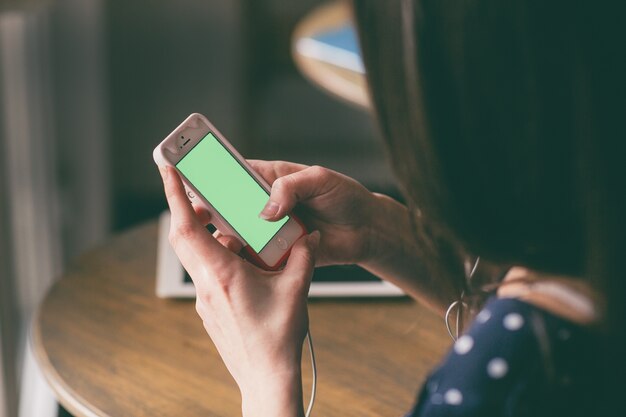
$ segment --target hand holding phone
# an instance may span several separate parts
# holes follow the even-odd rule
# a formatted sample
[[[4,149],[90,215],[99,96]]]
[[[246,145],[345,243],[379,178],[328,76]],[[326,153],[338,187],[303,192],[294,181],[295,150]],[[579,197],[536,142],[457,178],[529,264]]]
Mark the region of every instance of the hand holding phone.
[[[244,257],[265,270],[277,270],[284,264],[295,241],[307,231],[296,217],[290,215],[273,222],[260,218],[259,214],[269,199],[270,187],[247,163],[234,148],[204,116],[197,114],[192,114],[157,146],[153,153],[154,159],[158,166],[174,166],[181,178],[186,189],[186,194],[192,202],[205,208],[211,215],[211,221],[222,234],[233,236],[244,245]]]
[[[160,167],[167,199],[171,211],[170,240],[177,255],[193,280],[197,293],[196,308],[205,328],[241,391],[244,414],[250,413],[266,415],[297,415],[302,409],[301,357],[303,341],[308,327],[307,296],[314,265],[316,249],[319,243],[319,231],[296,240],[285,268],[280,271],[264,271],[247,262],[220,244],[201,223],[188,200],[181,178],[174,167]]]

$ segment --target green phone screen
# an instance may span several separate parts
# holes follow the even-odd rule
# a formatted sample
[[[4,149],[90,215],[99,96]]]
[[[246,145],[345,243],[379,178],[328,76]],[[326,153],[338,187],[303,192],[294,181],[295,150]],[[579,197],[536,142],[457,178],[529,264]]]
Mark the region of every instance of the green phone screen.
[[[287,221],[288,216],[276,222],[270,222],[257,217],[270,197],[260,185],[217,139],[210,131],[206,136],[199,141],[176,165],[178,169],[197,190],[205,198],[258,254]]]

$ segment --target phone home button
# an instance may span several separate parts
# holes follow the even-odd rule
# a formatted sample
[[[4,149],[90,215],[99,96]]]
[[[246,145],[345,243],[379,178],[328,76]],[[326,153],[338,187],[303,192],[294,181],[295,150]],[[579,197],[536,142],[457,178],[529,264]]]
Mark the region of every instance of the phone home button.
[[[285,250],[288,248],[289,244],[287,240],[281,237],[278,237],[276,240],[276,244],[280,249]]]

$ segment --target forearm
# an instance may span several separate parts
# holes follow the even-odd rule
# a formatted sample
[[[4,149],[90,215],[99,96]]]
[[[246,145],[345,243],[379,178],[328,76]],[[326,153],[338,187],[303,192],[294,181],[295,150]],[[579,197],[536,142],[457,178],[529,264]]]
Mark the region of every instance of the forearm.
[[[377,276],[398,286],[414,298],[442,314],[453,299],[458,299],[463,287],[463,275],[460,258],[454,259],[442,259],[442,253],[430,253],[416,238],[414,228],[410,218],[410,213],[407,207],[387,196],[376,194],[377,204],[376,214],[372,222],[369,241],[370,247],[368,259],[359,265]],[[440,262],[452,263],[451,268],[434,268],[425,262],[435,263]],[[455,270],[456,265],[459,273],[451,272]]]

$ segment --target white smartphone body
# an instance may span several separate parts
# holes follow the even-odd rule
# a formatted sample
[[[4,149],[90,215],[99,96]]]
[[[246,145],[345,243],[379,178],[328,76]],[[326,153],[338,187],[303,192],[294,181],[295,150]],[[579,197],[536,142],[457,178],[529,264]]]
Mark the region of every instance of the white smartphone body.
[[[307,233],[305,228],[295,216],[289,215],[279,221],[271,222],[259,218],[259,214],[269,199],[270,187],[252,168],[235,149],[203,115],[195,113],[188,117],[154,149],[153,156],[157,166],[173,166],[178,172],[185,186],[188,197],[193,204],[202,206],[211,213],[211,222],[222,234],[236,237],[244,246],[242,254],[246,259],[265,270],[277,270],[282,266],[288,257],[292,246],[298,238]]]

